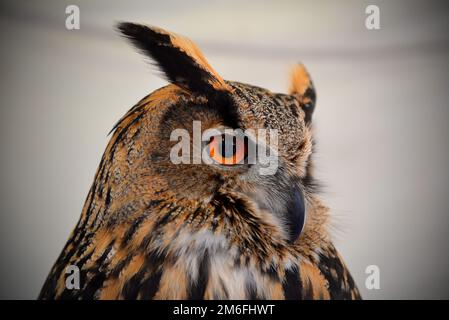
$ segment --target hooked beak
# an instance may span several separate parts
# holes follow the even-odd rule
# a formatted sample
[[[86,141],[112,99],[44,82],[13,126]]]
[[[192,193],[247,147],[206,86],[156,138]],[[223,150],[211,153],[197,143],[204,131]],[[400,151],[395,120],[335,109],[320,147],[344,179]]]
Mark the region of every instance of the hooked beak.
[[[249,194],[251,198],[255,201],[260,209],[270,212],[279,219],[281,226],[284,231],[285,236],[289,243],[294,243],[299,237],[305,225],[306,213],[305,199],[302,191],[298,183],[297,179],[286,177],[281,174],[276,177],[281,178],[275,183],[266,183],[258,184],[257,191],[254,191]],[[284,182],[279,183],[280,180]]]
[[[290,199],[287,203],[285,217],[288,227],[288,240],[292,243],[296,241],[299,237],[304,227],[305,223],[305,218],[306,214],[304,197],[302,192],[298,186],[294,185],[290,195]]]

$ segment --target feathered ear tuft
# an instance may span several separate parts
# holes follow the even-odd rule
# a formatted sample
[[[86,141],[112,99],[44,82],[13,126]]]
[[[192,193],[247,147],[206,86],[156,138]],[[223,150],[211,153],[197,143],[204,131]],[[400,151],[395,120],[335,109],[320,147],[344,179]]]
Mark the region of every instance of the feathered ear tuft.
[[[316,94],[314,86],[309,74],[305,68],[303,64],[298,64],[293,67],[291,74],[290,87],[289,93],[297,98],[299,102],[305,113],[305,120],[308,124],[311,120],[312,115],[315,108],[316,98]]]
[[[231,91],[230,87],[226,83],[213,69],[209,64],[199,49],[191,40],[155,27],[126,22],[122,22],[117,25],[117,29],[145,54],[155,60],[160,68],[165,74],[168,80],[174,84],[196,93],[207,94],[214,91]]]

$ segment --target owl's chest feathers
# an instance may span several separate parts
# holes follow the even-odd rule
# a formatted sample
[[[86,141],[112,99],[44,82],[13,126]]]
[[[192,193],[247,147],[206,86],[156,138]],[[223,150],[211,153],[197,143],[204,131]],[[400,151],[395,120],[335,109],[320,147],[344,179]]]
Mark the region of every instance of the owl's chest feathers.
[[[230,244],[224,236],[214,234],[209,231],[204,231],[197,234],[181,236],[173,242],[170,251],[175,252],[176,259],[171,259],[170,265],[163,273],[156,298],[195,298],[218,299],[283,299],[282,286],[282,276],[286,268],[293,268],[296,264],[295,257],[286,257],[281,262],[280,257],[273,256],[265,263],[261,263],[256,256],[242,253],[242,249],[235,245]],[[186,279],[176,284],[173,283],[173,278]],[[173,274],[174,270],[177,274]]]
[[[73,245],[75,255],[71,255],[70,246],[61,259],[61,266],[75,263],[85,272],[83,289],[78,294],[83,297],[89,297],[86,293],[93,293],[96,298],[103,299],[134,298],[151,299],[285,299],[290,286],[298,290],[302,265],[316,263],[321,245],[320,237],[313,238],[314,228],[308,227],[298,243],[294,245],[287,243],[268,214],[262,219],[255,215],[236,213],[230,210],[222,210],[220,215],[215,215],[213,211],[203,215],[178,210],[179,206],[174,204],[166,208],[170,213],[161,212],[160,216],[145,216],[110,229],[106,227],[97,231],[86,245]],[[58,288],[64,288],[65,274],[58,269],[54,273],[59,275]],[[164,206],[165,203],[154,202],[155,206]]]

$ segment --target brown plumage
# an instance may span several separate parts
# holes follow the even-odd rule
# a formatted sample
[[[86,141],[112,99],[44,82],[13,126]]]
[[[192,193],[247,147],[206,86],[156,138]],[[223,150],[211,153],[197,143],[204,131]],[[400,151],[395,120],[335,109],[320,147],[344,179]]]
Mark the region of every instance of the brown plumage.
[[[150,94],[138,103],[118,122],[101,161],[78,223],[47,279],[40,294],[41,299],[359,299],[359,294],[350,274],[333,246],[327,229],[329,210],[317,197],[313,178],[311,117],[315,104],[315,90],[307,72],[302,65],[293,70],[290,94],[278,94],[250,85],[224,80],[213,70],[197,47],[189,40],[160,29],[129,23],[120,23],[118,29],[141,50],[157,62],[171,84]],[[170,150],[178,141],[169,141],[172,130],[181,128],[192,134],[193,121],[201,121],[202,130],[213,128],[278,129],[278,170],[272,175],[258,175],[258,164],[240,164],[229,166],[218,164],[174,164],[170,158]],[[66,267],[75,264],[81,271],[80,289],[66,289]]]

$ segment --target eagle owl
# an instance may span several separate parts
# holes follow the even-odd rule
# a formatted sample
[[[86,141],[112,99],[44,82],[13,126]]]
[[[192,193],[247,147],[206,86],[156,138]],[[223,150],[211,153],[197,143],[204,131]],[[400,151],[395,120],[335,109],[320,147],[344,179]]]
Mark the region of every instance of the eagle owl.
[[[313,142],[311,123],[315,102],[315,90],[308,73],[301,64],[293,68],[289,94],[274,93],[263,88],[223,79],[209,64],[197,46],[187,38],[154,27],[124,22],[117,25],[118,30],[146,55],[156,62],[170,84],[151,93],[130,109],[114,127],[112,136],[103,155],[77,225],[51,271],[40,293],[40,299],[359,299],[360,295],[348,270],[332,243],[327,229],[329,210],[318,198],[314,181],[312,156]],[[246,161],[250,144],[260,149],[259,140],[231,134],[231,144],[226,129],[272,130],[277,133],[276,170],[270,174],[263,174],[261,163]],[[195,122],[200,122],[202,131],[213,129],[218,133],[199,144],[192,139],[189,146],[204,149],[213,161],[207,162],[175,163],[170,155],[178,141],[170,138],[175,129],[181,129],[193,137]],[[65,283],[69,266],[77,266],[80,277],[79,288],[68,288]],[[192,160],[192,153],[187,153],[187,160]]]

